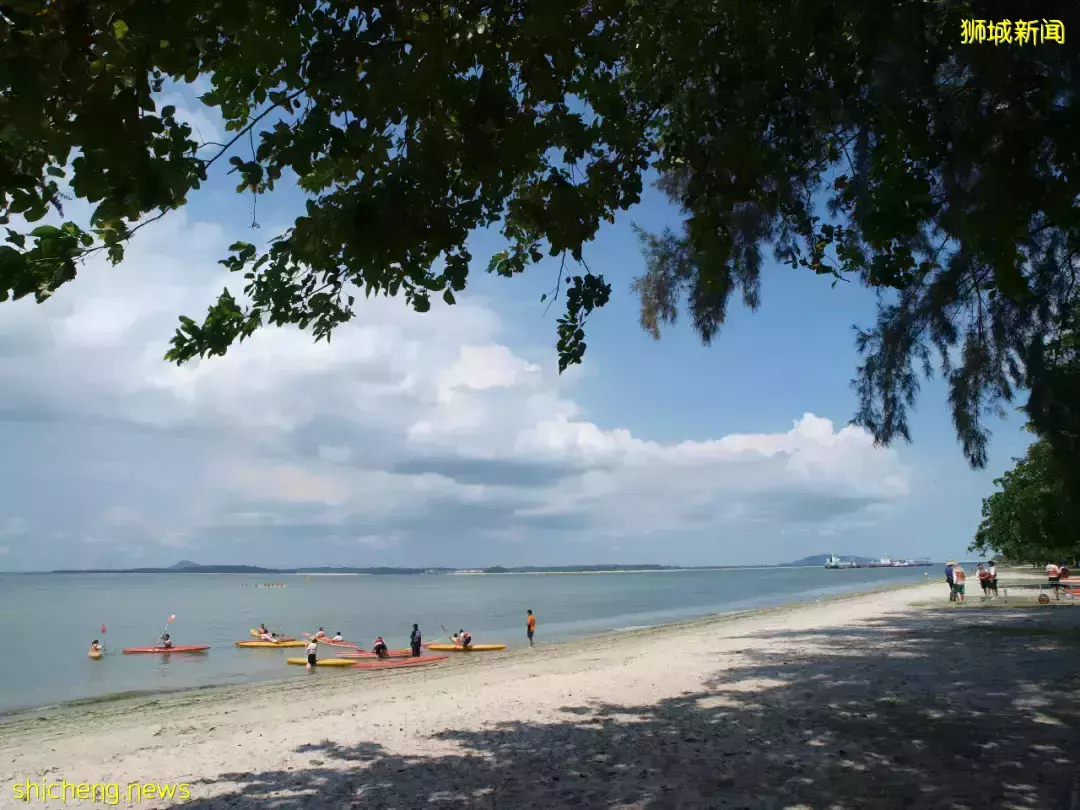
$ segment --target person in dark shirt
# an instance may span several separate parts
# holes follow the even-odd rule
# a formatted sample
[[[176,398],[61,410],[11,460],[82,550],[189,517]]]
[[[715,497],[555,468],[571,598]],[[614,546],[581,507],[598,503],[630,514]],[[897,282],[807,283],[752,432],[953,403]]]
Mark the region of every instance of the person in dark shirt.
[[[422,638],[421,633],[418,628],[418,624],[414,623],[410,636],[410,641],[411,653],[413,657],[419,657],[421,654]]]

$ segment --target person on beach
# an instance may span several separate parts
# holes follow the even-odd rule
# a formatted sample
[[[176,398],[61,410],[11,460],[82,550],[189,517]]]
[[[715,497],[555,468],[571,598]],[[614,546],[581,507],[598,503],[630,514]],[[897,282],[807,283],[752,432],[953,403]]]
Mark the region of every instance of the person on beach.
[[[950,561],[946,564],[945,571],[945,577],[949,590],[949,602],[956,602],[956,596],[954,574],[955,561]]]
[[[418,657],[421,655],[422,637],[417,624],[414,622],[410,636],[410,643],[411,653],[413,657]]]
[[[536,619],[531,609],[527,610],[527,635],[530,647],[534,647],[534,635],[536,624]]]
[[[160,639],[160,647],[165,648],[170,648],[173,646],[171,641],[171,637],[169,633],[164,632]]]
[[[989,595],[989,572],[985,569],[983,564],[979,563],[977,567],[977,575],[982,592],[984,596]]]
[[[953,590],[956,597],[954,601],[963,603],[965,595],[966,573],[960,564],[953,565],[953,577],[954,581]]]
[[[333,638],[330,640],[337,642],[343,641],[344,640],[342,635],[340,631],[337,631]]]
[[[375,640],[372,651],[377,657],[382,658],[388,657],[388,647],[381,636]]]
[[[1060,581],[1060,570],[1058,565],[1052,562],[1049,562],[1046,567],[1046,573],[1050,584],[1054,592],[1056,599],[1060,599],[1059,585]]]
[[[309,642],[306,648],[307,656],[307,663],[306,668],[309,670],[317,664],[318,643],[317,640],[313,638]]]
[[[470,633],[468,633],[462,629],[459,629],[457,637],[461,646],[466,649],[471,645],[472,637]]]
[[[997,584],[997,575],[996,560],[990,560],[988,564],[989,565],[988,574],[988,587],[994,597],[998,597]]]

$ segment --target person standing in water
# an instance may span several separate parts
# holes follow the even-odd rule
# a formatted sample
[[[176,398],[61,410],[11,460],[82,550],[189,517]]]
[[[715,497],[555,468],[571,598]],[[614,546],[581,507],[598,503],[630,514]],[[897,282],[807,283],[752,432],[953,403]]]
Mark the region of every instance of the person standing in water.
[[[312,638],[307,645],[306,649],[307,655],[307,663],[306,668],[309,670],[317,664],[318,643],[316,639]]]
[[[410,641],[411,653],[413,657],[419,657],[421,654],[422,638],[421,633],[418,628],[418,624],[414,623],[412,629],[410,636]]]
[[[527,610],[527,635],[530,647],[534,647],[534,635],[536,624],[536,619],[531,609]]]

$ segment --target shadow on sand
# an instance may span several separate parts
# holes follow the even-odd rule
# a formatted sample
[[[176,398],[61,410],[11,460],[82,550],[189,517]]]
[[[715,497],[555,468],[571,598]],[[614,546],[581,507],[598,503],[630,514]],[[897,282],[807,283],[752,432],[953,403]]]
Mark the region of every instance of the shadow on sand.
[[[432,738],[452,746],[450,753],[427,757],[402,757],[373,742],[344,746],[328,739],[300,747],[311,763],[304,769],[227,774],[199,786],[217,796],[185,802],[185,808],[480,808],[571,807],[621,808],[800,807],[825,808],[1068,807],[1077,800],[1080,651],[1080,611],[1065,610],[932,612],[810,633],[778,633],[767,638],[768,646],[719,657],[704,647],[702,653],[718,660],[716,674],[698,692],[639,706],[594,704],[565,707],[562,721],[543,724],[512,723],[479,730],[445,731]],[[789,657],[785,653],[793,642],[810,648]]]

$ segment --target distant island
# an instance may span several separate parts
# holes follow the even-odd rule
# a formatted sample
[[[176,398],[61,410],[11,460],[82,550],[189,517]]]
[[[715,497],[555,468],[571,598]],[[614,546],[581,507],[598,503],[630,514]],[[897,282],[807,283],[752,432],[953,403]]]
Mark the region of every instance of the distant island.
[[[54,574],[203,574],[209,573],[267,575],[328,575],[335,574],[380,575],[462,574],[573,573],[602,573],[706,570],[771,567],[823,567],[831,555],[819,554],[775,566],[669,566],[654,564],[626,565],[618,564],[610,565],[530,566],[513,567],[495,566],[468,569],[439,567],[413,568],[381,566],[377,567],[317,567],[279,568],[242,565],[201,565],[189,560],[182,560],[168,567],[147,567],[120,569],[60,569],[47,572]],[[878,559],[849,555],[841,555],[844,561],[852,561],[859,565],[872,565],[878,563]]]
[[[682,570],[678,567],[651,564],[639,565],[593,565],[544,567],[540,566],[510,567],[495,566],[475,569],[376,567],[325,567],[273,568],[244,565],[201,565],[188,560],[183,560],[167,567],[150,567],[123,569],[60,569],[49,572],[55,574],[81,574],[100,573],[123,574],[161,574],[165,573],[194,574],[214,573],[275,575],[286,574],[345,574],[390,575],[444,574],[461,573],[492,574],[515,573],[591,573],[637,571]]]

